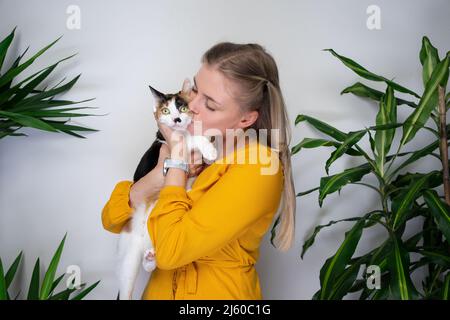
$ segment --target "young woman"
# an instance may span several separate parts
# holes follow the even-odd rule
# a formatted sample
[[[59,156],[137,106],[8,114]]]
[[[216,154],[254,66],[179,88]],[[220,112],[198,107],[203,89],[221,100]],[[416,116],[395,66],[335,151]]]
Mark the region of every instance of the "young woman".
[[[262,46],[255,44],[236,44],[227,42],[216,44],[203,55],[201,67],[195,77],[189,107],[194,114],[193,120],[201,124],[202,132],[213,129],[220,133],[214,138],[223,139],[216,161],[206,166],[190,164],[190,176],[199,174],[190,191],[186,191],[187,174],[180,168],[170,168],[164,177],[162,173],[163,160],[167,157],[189,162],[191,155],[187,155],[185,143],[168,127],[159,123],[159,127],[168,144],[162,145],[157,166],[137,182],[122,181],[117,184],[102,212],[102,221],[105,229],[118,234],[130,218],[133,208],[144,201],[159,198],[146,224],[156,252],[156,268],[153,272],[141,299],[263,299],[255,264],[258,259],[260,242],[273,223],[276,216],[280,218],[275,240],[277,248],[284,251],[290,248],[294,239],[295,209],[295,194],[292,177],[289,145],[291,132],[279,82],[278,70],[274,59]],[[235,143],[230,143],[230,129],[245,132],[251,129],[257,132],[256,138],[236,149],[236,135],[232,138]],[[260,160],[250,163],[251,155],[270,154],[269,163]],[[266,132],[264,141],[260,139],[262,130]],[[195,128],[191,126],[187,128],[192,134]],[[263,172],[270,167],[275,170]]]

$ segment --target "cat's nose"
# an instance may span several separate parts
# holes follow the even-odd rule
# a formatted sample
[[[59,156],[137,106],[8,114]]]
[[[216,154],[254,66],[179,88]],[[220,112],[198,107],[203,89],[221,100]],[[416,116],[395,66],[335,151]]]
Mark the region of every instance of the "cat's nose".
[[[174,119],[174,121],[175,123],[183,121],[178,117]]]

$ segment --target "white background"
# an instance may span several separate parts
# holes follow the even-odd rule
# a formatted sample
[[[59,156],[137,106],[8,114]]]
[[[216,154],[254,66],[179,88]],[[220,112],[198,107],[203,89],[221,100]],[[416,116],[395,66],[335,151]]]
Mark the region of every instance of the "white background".
[[[316,117],[344,131],[356,130],[373,124],[378,108],[377,104],[349,95],[341,96],[339,91],[361,79],[329,53],[321,50],[330,47],[370,69],[422,94],[421,66],[418,58],[422,36],[427,34],[442,56],[449,50],[450,2],[444,0],[422,1],[256,1],[99,1],[24,1],[0,0],[0,38],[5,38],[16,25],[16,37],[6,61],[7,65],[29,45],[28,57],[61,35],[62,39],[38,60],[19,79],[78,51],[77,56],[59,66],[46,85],[55,84],[66,76],[68,81],[81,72],[81,78],[72,90],[60,98],[76,100],[97,98],[83,106],[98,107],[89,113],[108,115],[75,119],[74,123],[101,130],[85,134],[87,139],[29,129],[21,130],[30,137],[10,137],[0,140],[0,254],[6,269],[21,249],[26,255],[17,282],[10,292],[14,297],[20,287],[22,297],[27,292],[33,266],[37,256],[47,267],[58,244],[67,231],[68,235],[58,271],[58,276],[70,265],[80,265],[83,282],[92,283],[100,279],[102,283],[87,297],[91,299],[115,299],[117,292],[113,258],[118,236],[102,229],[101,211],[116,183],[121,180],[130,180],[143,153],[155,139],[156,126],[151,113],[152,100],[147,84],[166,92],[179,91],[183,77],[192,77],[199,68],[201,54],[218,41],[255,42],[262,44],[276,59],[293,130],[292,146],[305,137],[324,137],[305,123],[294,127],[294,119],[299,113]],[[323,231],[303,260],[300,259],[301,245],[316,225],[334,219],[361,215],[379,207],[377,194],[361,186],[351,185],[325,199],[323,208],[318,207],[317,192],[297,199],[296,244],[288,253],[278,252],[269,244],[269,232],[261,245],[261,257],[257,266],[265,299],[310,299],[319,287],[319,271],[326,258],[335,252],[351,224],[343,223]],[[320,178],[325,175],[324,166],[332,148],[305,149],[292,158],[296,192],[318,187]],[[364,233],[359,254],[380,242],[385,235],[384,231],[376,228]],[[373,3],[381,8],[381,30],[368,30],[366,8]],[[68,5],[78,5],[81,11],[81,30],[69,30],[66,26]],[[360,163],[360,159],[342,158],[331,166],[330,175]],[[404,151],[417,148],[431,142],[431,134],[422,131]],[[420,167],[409,167],[410,171],[428,170],[440,167],[435,158],[426,158]],[[412,109],[399,106],[399,121]],[[384,84],[361,81],[381,90],[386,89]],[[409,226],[409,234],[420,225],[419,221]],[[142,290],[146,280],[141,276],[138,290]],[[368,149],[368,140],[360,144]]]

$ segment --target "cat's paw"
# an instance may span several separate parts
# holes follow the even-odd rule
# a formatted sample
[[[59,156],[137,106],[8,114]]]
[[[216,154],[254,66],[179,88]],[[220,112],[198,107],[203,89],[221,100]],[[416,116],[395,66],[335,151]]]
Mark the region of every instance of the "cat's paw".
[[[155,260],[151,261],[145,260],[147,259],[144,259],[142,265],[143,263],[143,266],[144,270],[148,272],[152,272],[156,267],[156,264]]]
[[[148,261],[153,261],[155,258],[155,252],[154,248],[149,249],[145,250],[144,255],[144,259]]]
[[[205,159],[207,163],[212,162],[217,159],[217,151],[213,145],[211,144],[205,147],[202,154]]]
[[[143,262],[142,262],[144,270],[148,271],[146,272],[151,272],[156,268],[155,251],[152,247],[151,249],[149,249],[145,250],[144,255]]]

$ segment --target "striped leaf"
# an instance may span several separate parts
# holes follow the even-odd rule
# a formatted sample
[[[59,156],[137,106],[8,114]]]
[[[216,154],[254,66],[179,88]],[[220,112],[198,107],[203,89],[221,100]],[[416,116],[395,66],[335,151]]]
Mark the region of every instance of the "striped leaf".
[[[346,93],[350,93],[360,97],[370,98],[371,99],[379,102],[380,100],[384,95],[384,93],[382,92],[369,87],[359,82],[358,82],[353,85],[346,88],[341,92],[341,95]],[[401,99],[397,99],[397,105],[407,105],[411,107],[416,108],[417,104],[411,101],[409,101]]]
[[[429,155],[439,147],[439,142],[437,139],[436,141],[423,148],[416,151],[412,152],[411,156],[407,159],[399,166],[394,170],[392,171],[392,175],[393,175],[403,168],[412,163],[428,155]]]
[[[320,284],[321,282],[320,297],[321,300],[330,299],[337,276],[343,273],[347,265],[354,253],[361,237],[363,228],[365,223],[365,218],[361,218],[348,232],[345,233],[345,238],[335,254],[327,260],[320,272]]]
[[[302,249],[301,258],[302,260],[305,253],[306,253],[308,249],[312,246],[318,233],[324,228],[328,227],[340,222],[358,221],[363,218],[359,217],[352,217],[354,218],[349,218],[337,220],[336,221],[332,220],[328,224],[316,226],[314,230],[312,235],[305,241],[303,246]]]
[[[436,222],[439,229],[444,235],[448,243],[450,244],[450,209],[448,205],[440,199],[436,191],[434,190],[426,190],[423,194],[424,199],[427,205],[435,219]]]
[[[345,57],[338,54],[332,49],[324,49],[324,51],[328,51],[332,53],[336,57],[346,66],[359,75],[369,80],[383,82],[393,87],[397,91],[410,94],[420,99],[420,96],[414,92],[396,83],[381,76],[375,74],[371,72],[351,59]]]
[[[344,170],[343,172],[330,176],[322,177],[320,181],[319,194],[319,206],[321,207],[324,199],[327,195],[335,192],[340,190],[344,186],[352,182],[360,181],[363,176],[371,172],[371,166],[367,163],[359,166]]]
[[[395,299],[408,300],[417,298],[418,294],[410,278],[409,268],[410,260],[408,251],[404,247],[401,240],[397,236],[393,235],[392,238],[394,246],[389,256],[388,261],[391,276],[391,280],[389,286],[392,298]]]
[[[450,300],[450,272],[448,272],[445,277],[441,292],[441,296],[442,300]]]
[[[298,115],[295,120],[295,124],[296,126],[299,122],[306,121],[312,125],[318,130],[331,137],[339,141],[344,141],[347,135],[343,132],[322,121],[306,115]]]
[[[395,133],[395,129],[391,129],[387,130],[377,130],[375,134],[376,158],[376,164],[379,172],[383,177],[385,172],[384,166],[386,159],[386,157],[389,152]],[[380,99],[380,104],[379,111],[376,117],[376,125],[379,126],[385,125],[392,124],[396,123],[396,109],[397,105],[393,90],[391,86],[388,86],[386,93],[384,97]]]
[[[403,128],[403,135],[401,141],[401,146],[402,146],[409,142],[415,135],[418,130],[423,127],[430,117],[432,111],[436,105],[436,95],[437,89],[441,82],[445,81],[448,77],[450,57],[450,51],[444,60],[438,63],[426,85],[425,90],[417,108],[414,111],[405,121]]]
[[[326,162],[325,169],[326,173],[329,174],[329,168],[331,164],[339,158],[354,145],[367,133],[367,130],[359,130],[361,131],[349,132],[347,136],[340,146],[333,152],[331,154],[329,158]]]
[[[433,173],[429,173],[417,180],[412,182],[406,192],[399,195],[398,198],[393,199],[392,204],[392,210],[394,219],[392,226],[394,230],[397,230],[406,220],[407,215],[411,209],[414,200],[419,196],[420,196],[420,192],[423,188],[427,187],[426,182]]]
[[[315,148],[325,146],[325,147],[332,146],[338,148],[342,145],[339,142],[323,139],[308,138],[304,138],[301,142],[294,146],[291,150],[291,154],[295,154],[299,152],[302,148]],[[353,156],[359,156],[362,154],[358,151],[350,148],[351,149],[347,149],[345,153],[346,153]]]
[[[429,39],[425,35],[422,39],[422,45],[419,56],[423,69],[422,74],[424,87],[430,79],[436,65],[440,62],[437,49],[433,47]]]

